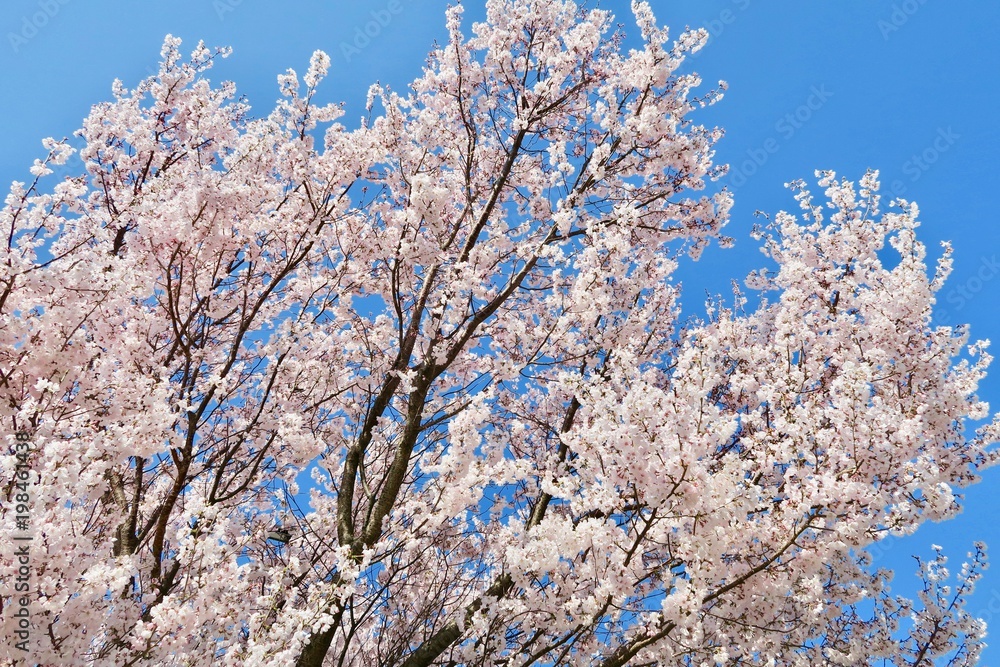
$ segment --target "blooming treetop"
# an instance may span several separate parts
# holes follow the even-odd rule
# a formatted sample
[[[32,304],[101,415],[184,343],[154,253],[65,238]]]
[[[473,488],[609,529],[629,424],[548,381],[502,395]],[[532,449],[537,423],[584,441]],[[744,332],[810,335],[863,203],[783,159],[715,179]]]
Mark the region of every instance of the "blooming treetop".
[[[685,32],[672,42],[643,2],[631,3],[642,45],[626,52],[609,13],[560,1],[488,0],[487,20],[463,35],[460,5],[447,12],[448,39],[405,95],[374,86],[361,128],[345,129],[339,108],[313,102],[330,60],[317,51],[304,77],[288,70],[274,111],[255,119],[229,83],[214,88],[204,76],[219,53],[200,45],[186,61],[168,36],[159,71],[132,91],[116,81],[113,101],[95,106],[78,134],[86,171],[43,190],[46,176],[74,152],[69,142],[48,140],[30,183],[14,183],[0,214],[0,412],[11,449],[0,458],[4,480],[16,480],[15,432],[31,434],[30,485],[7,483],[2,508],[3,545],[20,530],[13,495],[27,493],[32,507],[31,661],[59,665],[697,665],[925,664],[939,657],[973,665],[985,630],[962,606],[985,562],[979,546],[951,589],[942,554],[923,566],[925,588],[918,604],[887,595],[888,572],[869,572],[866,544],[957,512],[955,489],[975,481],[976,469],[992,462],[997,421],[967,439],[966,423],[989,415],[974,393],[990,359],[978,342],[963,361],[965,334],[931,324],[931,305],[951,266],[947,253],[929,279],[913,203],[881,212],[876,173],[854,184],[822,173],[823,201],[793,183],[801,214],[779,214],[759,233],[778,272],[752,276],[751,287],[778,293],[753,312],[715,305],[705,322],[680,324],[675,268],[718,236],[732,204],[728,193],[698,194],[725,170],[711,163],[719,130],[698,126],[690,113],[720,98],[680,68],[685,55],[705,43],[704,32]],[[13,593],[4,590],[3,632],[14,636]],[[6,546],[0,567],[13,572],[16,560]],[[886,264],[886,240],[899,256]],[[7,661],[25,656],[9,644]]]

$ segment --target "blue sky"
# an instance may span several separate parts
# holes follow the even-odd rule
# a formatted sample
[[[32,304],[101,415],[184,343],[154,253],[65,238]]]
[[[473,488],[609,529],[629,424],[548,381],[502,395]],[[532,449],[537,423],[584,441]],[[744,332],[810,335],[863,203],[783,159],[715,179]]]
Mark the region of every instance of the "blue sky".
[[[881,170],[883,187],[918,202],[922,211],[921,237],[934,259],[941,239],[953,241],[956,267],[941,296],[938,315],[944,323],[970,322],[973,338],[991,338],[1000,346],[1000,215],[993,199],[1000,190],[998,110],[1000,3],[984,0],[868,0],[812,2],[761,0],[650,0],[660,22],[675,28],[706,26],[713,40],[691,65],[709,83],[725,79],[730,87],[722,103],[702,113],[699,121],[727,129],[717,159],[734,165],[728,180],[737,200],[727,232],[738,241],[734,250],[709,249],[699,263],[683,272],[686,311],[699,313],[706,290],[729,295],[731,283],[765,261],[749,235],[755,211],[793,210],[795,204],[783,183],[796,178],[811,180],[815,168],[832,169],[855,180],[869,167]],[[114,77],[131,86],[155,70],[162,38],[169,32],[184,39],[187,52],[202,38],[208,45],[232,46],[235,53],[212,73],[215,80],[231,79],[263,115],[277,97],[276,76],[290,66],[303,73],[315,48],[329,52],[334,64],[321,92],[327,101],[345,101],[349,126],[361,116],[368,84],[378,80],[400,90],[418,74],[433,40],[443,38],[444,0],[382,0],[271,2],[260,0],[174,0],[166,4],[121,0],[5,0],[0,11],[0,123],[3,131],[0,182],[26,179],[32,159],[43,156],[40,139],[71,135],[93,104],[110,98]],[[923,527],[916,535],[885,544],[875,563],[900,570],[895,590],[908,593],[913,587],[911,552],[928,557],[931,542],[944,545],[956,565],[977,538],[1000,549],[1000,523],[994,519],[1000,469],[985,472],[983,483],[968,490],[965,512],[956,521]],[[982,581],[969,609],[1000,626],[1000,568],[993,568]],[[979,394],[1000,410],[1000,367],[999,363]],[[630,26],[627,0],[602,2]],[[482,0],[466,0],[468,18],[482,17]],[[1000,640],[995,639],[984,660],[1000,654]]]

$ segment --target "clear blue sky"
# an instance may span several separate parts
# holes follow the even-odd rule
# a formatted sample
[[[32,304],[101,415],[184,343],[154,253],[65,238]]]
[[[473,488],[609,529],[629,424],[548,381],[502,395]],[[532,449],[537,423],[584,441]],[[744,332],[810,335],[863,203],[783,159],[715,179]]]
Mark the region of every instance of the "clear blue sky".
[[[723,102],[702,114],[701,121],[727,128],[717,158],[734,166],[729,181],[737,197],[728,233],[738,241],[735,250],[710,250],[696,266],[683,272],[687,312],[699,312],[706,290],[729,295],[731,282],[764,261],[749,236],[754,210],[794,209],[794,201],[781,184],[825,168],[856,179],[869,167],[880,169],[884,185],[921,204],[921,237],[935,258],[940,239],[954,242],[956,267],[938,305],[943,323],[970,322],[973,338],[992,338],[1000,351],[1000,220],[995,199],[1000,190],[999,154],[1000,3],[988,0],[867,0],[814,2],[762,0],[651,0],[659,20],[678,30],[686,25],[708,27],[714,38],[692,65],[708,83],[724,78],[731,86]],[[444,0],[304,0],[292,3],[257,0],[177,0],[156,3],[119,0],[4,0],[0,12],[0,107],[0,183],[26,179],[32,159],[43,156],[40,139],[71,135],[93,104],[110,98],[114,77],[132,86],[154,70],[165,33],[184,38],[187,52],[202,38],[208,45],[233,46],[234,54],[213,72],[213,79],[231,79],[263,115],[277,97],[276,76],[290,66],[303,73],[314,49],[327,50],[334,64],[322,90],[328,101],[345,101],[349,126],[361,115],[368,84],[378,80],[400,90],[418,74],[433,40],[443,38]],[[931,542],[944,544],[956,567],[974,540],[985,539],[1000,559],[1000,523],[995,518],[1000,469],[993,469],[967,493],[966,510],[956,521],[924,527],[914,536],[892,542],[875,561],[900,570],[895,590],[905,594],[913,589],[911,552],[928,556]],[[994,637],[1000,637],[1000,567],[993,568],[983,580],[969,608],[995,623]],[[980,395],[1000,410],[1000,361]],[[627,0],[602,2],[628,26],[631,21]],[[482,0],[466,0],[468,18],[482,17]],[[994,639],[985,659],[1000,655],[1000,639]],[[380,17],[385,25],[368,25],[372,37],[360,36],[368,23]]]

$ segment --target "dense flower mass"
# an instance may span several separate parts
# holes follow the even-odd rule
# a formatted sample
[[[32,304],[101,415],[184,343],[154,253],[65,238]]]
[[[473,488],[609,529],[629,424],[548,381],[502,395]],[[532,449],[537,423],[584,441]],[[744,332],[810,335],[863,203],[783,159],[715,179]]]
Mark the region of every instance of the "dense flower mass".
[[[962,606],[986,563],[980,544],[951,586],[943,553],[921,565],[925,586],[917,603],[888,595],[888,572],[872,572],[865,546],[957,512],[956,492],[991,462],[1000,420],[965,433],[990,411],[974,394],[991,357],[962,331],[932,324],[930,308],[951,267],[948,250],[929,278],[914,204],[898,200],[883,213],[875,172],[854,183],[820,172],[821,200],[802,183],[789,184],[802,211],[778,214],[757,232],[777,270],[753,274],[747,284],[762,293],[755,311],[738,291],[735,306],[713,305],[705,321],[680,323],[676,267],[719,236],[732,202],[711,159],[721,131],[696,125],[692,112],[721,98],[681,65],[708,37],[692,30],[671,41],[643,1],[631,3],[642,43],[627,50],[609,12],[559,0],[487,0],[487,20],[463,34],[461,5],[447,12],[448,37],[406,95],[373,86],[358,130],[336,123],[343,111],[313,101],[331,61],[317,51],[303,77],[290,70],[278,79],[282,97],[270,114],[255,118],[229,82],[213,88],[205,73],[224,52],[198,47],[187,60],[168,36],[159,71],[132,91],[116,81],[113,101],[95,106],[76,137],[85,171],[48,187],[46,177],[74,155],[76,143],[49,140],[29,183],[14,183],[0,213],[0,414],[5,426],[0,569],[16,572],[15,539],[27,529],[12,498],[30,498],[32,572],[30,576],[31,662],[57,665],[484,665],[822,665],[976,663],[985,630]],[[3,634],[16,636],[19,592],[3,589]],[[7,665],[28,655],[10,642],[2,650]]]

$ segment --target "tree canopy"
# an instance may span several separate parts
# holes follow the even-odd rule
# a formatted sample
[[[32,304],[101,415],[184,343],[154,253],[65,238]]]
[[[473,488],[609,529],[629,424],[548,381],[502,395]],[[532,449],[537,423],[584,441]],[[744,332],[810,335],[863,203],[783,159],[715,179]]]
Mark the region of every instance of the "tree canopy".
[[[5,658],[64,665],[519,665],[743,665],[976,664],[986,628],[962,606],[986,563],[979,544],[951,586],[943,552],[921,563],[925,588],[916,603],[888,594],[888,571],[871,571],[867,545],[957,512],[956,492],[992,462],[1000,420],[966,432],[990,413],[975,393],[991,358],[965,331],[932,323],[931,306],[951,267],[948,248],[929,275],[913,202],[881,202],[877,171],[852,181],[817,171],[820,198],[803,182],[790,183],[799,211],[768,216],[756,234],[776,270],[756,272],[732,303],[715,301],[702,321],[681,321],[675,270],[721,236],[732,203],[712,154],[722,130],[697,125],[697,110],[720,100],[725,86],[705,91],[683,62],[708,36],[692,30],[671,39],[644,2],[631,2],[641,44],[628,50],[610,12],[558,0],[487,0],[487,20],[463,33],[461,5],[447,12],[449,40],[431,53],[423,75],[403,94],[374,85],[360,128],[341,125],[342,109],[313,101],[330,59],[317,51],[306,73],[279,76],[282,98],[268,115],[256,118],[229,82],[214,87],[205,74],[226,51],[199,46],[185,59],[176,38],[166,38],[159,71],[131,90],[116,81],[113,101],[96,105],[73,141],[46,140],[47,156],[33,165],[33,182],[13,184],[0,216],[0,413],[10,449],[3,457],[2,543],[29,549],[28,588],[4,591],[4,610],[29,600],[30,647],[4,646]],[[49,186],[48,175],[78,149],[87,169]],[[18,572],[13,546],[0,559],[3,572]],[[12,638],[24,625],[5,612],[4,632]]]

